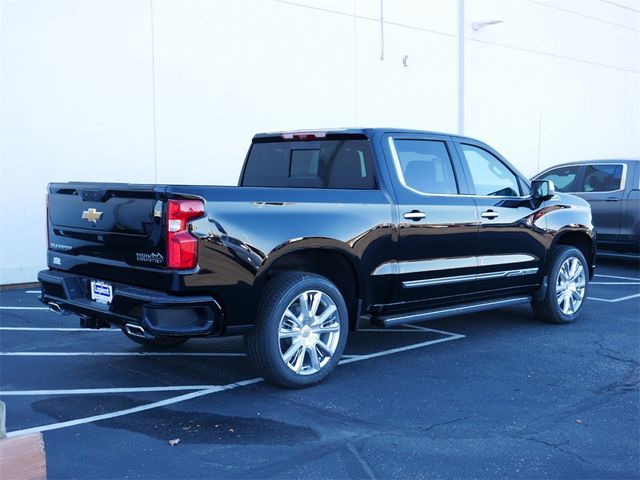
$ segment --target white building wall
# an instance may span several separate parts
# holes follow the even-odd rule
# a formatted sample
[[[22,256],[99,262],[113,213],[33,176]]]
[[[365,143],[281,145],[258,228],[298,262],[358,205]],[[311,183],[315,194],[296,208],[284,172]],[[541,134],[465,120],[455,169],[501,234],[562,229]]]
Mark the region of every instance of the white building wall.
[[[383,0],[384,28],[380,28],[381,0],[111,1],[14,1],[0,1],[0,284],[34,281],[37,270],[44,267],[46,247],[44,193],[48,181],[86,180],[135,182],[235,184],[251,136],[257,131],[334,126],[398,126],[456,133],[458,126],[458,1]],[[464,133],[488,141],[528,175],[553,164],[582,158],[640,156],[640,0],[465,0],[464,5]],[[471,22],[496,19],[504,22],[474,32]]]

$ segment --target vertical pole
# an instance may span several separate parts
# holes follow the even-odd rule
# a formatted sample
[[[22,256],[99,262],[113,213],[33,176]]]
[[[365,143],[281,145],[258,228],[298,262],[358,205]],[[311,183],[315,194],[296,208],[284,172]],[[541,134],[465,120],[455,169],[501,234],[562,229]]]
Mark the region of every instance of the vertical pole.
[[[538,136],[538,145],[537,166],[537,172],[540,172],[540,166],[541,146],[541,138],[542,118],[542,112],[540,112],[539,115]]]
[[[464,0],[458,0],[458,84],[458,134],[463,135],[465,122],[464,123],[465,103],[465,39]]]
[[[155,51],[154,28],[154,23],[153,0],[149,0],[150,10],[150,16],[151,22],[150,26],[151,40],[151,54],[152,92],[153,118],[153,141],[154,163],[154,183],[157,183],[158,172],[157,157],[157,133],[156,104],[155,65]]]

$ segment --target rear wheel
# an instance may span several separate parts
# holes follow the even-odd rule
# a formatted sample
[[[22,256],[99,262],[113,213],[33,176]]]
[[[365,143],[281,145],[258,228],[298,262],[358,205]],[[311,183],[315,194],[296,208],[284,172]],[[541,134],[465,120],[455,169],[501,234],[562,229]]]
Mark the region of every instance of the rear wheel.
[[[578,249],[568,246],[558,246],[551,254],[547,267],[548,287],[544,300],[532,302],[532,306],[537,317],[543,321],[550,323],[563,324],[570,323],[576,320],[582,310],[587,296],[588,284],[588,267],[585,257]]]
[[[336,366],[344,350],[348,329],[348,317],[346,305],[340,291],[327,279],[318,275],[300,272],[292,272],[279,275],[270,281],[267,286],[257,314],[255,328],[245,337],[248,359],[253,369],[271,383],[290,388],[299,388],[317,383],[329,374]]]
[[[189,338],[176,338],[166,337],[149,339],[136,336],[130,334],[123,329],[125,336],[134,342],[147,347],[158,348],[169,348],[177,346],[182,344],[186,342]]]

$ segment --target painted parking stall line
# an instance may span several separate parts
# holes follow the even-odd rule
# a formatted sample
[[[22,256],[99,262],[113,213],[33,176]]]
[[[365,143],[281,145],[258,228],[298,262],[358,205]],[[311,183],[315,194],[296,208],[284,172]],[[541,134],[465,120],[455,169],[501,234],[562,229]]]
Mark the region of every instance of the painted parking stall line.
[[[598,272],[595,276],[596,277],[608,280],[602,282],[600,281],[591,282],[590,285],[605,287],[608,285],[620,287],[629,286],[640,286],[640,278],[620,275],[606,275]],[[640,293],[632,293],[632,294],[614,298],[604,298],[601,296],[597,296],[587,297],[588,300],[593,300],[597,302],[615,303],[624,302],[628,300],[632,300],[636,298],[640,298]]]
[[[636,294],[635,294],[623,297],[613,299],[609,299],[596,297],[586,297],[590,300],[605,302],[612,303],[616,303],[636,298],[640,298],[640,293]]]
[[[8,306],[0,306],[0,310],[23,310],[27,311],[32,310],[48,311],[51,310],[47,307],[28,307]]]
[[[195,386],[198,390],[189,393],[150,403],[136,407],[99,415],[90,416],[72,420],[18,430],[6,433],[8,437],[23,435],[30,433],[43,432],[69,427],[132,414],[186,401],[203,396],[231,390],[241,387],[263,382],[263,378],[250,379],[224,385],[217,385],[204,388]],[[446,342],[465,338],[465,335],[412,325],[409,331],[416,333],[439,333],[445,337],[385,350],[369,354],[357,355],[344,355],[338,365],[343,365],[408,351]],[[64,390],[32,390],[43,395],[53,395],[53,392]],[[171,355],[171,352],[139,352],[143,354],[162,354]],[[13,391],[15,396],[26,395],[25,391]],[[138,387],[142,389],[157,389],[166,387]],[[175,389],[189,389],[193,386],[179,386]],[[88,393],[99,393],[92,389],[84,389]],[[234,353],[221,355],[229,356],[246,355]],[[48,352],[57,355],[68,355],[64,353]],[[79,392],[83,389],[66,390]],[[393,329],[383,330],[385,332],[393,332]],[[110,391],[103,393],[115,393],[110,389],[105,389]],[[152,391],[171,391],[169,390],[148,390]],[[118,352],[107,352],[114,355]],[[38,352],[23,352],[37,354]],[[190,352],[175,352],[188,354]],[[0,392],[0,397],[5,393]],[[363,329],[364,333],[369,330]],[[376,331],[381,329],[371,329]],[[137,387],[131,387],[130,390]]]
[[[256,383],[264,381],[262,378],[255,378],[220,386],[216,386],[163,400],[127,409],[109,413],[76,419],[42,426],[7,432],[7,437],[11,437],[33,433],[42,432],[84,424],[98,421],[122,416],[149,410],[186,401],[191,399]]]
[[[615,275],[599,274],[595,274],[595,277],[609,278],[621,280],[638,281],[640,281],[640,278],[634,277],[621,276]]]
[[[34,390],[20,390],[0,391],[0,397],[5,396],[39,396],[62,395],[78,395],[101,394],[139,393],[158,392],[189,391],[212,389],[218,387],[217,385],[187,385],[185,386],[166,386],[144,387],[126,387],[104,388],[70,389]]]
[[[6,331],[29,332],[45,331],[68,332],[98,332],[105,333],[103,332],[116,333],[122,333],[122,330],[114,328],[104,328],[98,329],[82,328],[60,327],[0,327],[0,331]]]
[[[394,354],[425,347],[431,345],[459,339],[465,338],[465,335],[452,333],[448,337],[432,340],[410,345],[386,350],[369,354],[355,355],[351,358],[342,359],[338,364],[346,364]]]
[[[24,352],[0,352],[0,356],[26,356],[31,357],[36,356],[58,356],[62,357],[75,356],[124,356],[153,357],[157,356],[168,357],[186,356],[197,357],[245,357],[246,353],[216,352],[148,352],[144,351],[134,352],[47,352],[28,351]]]
[[[640,278],[627,276],[603,274],[597,274],[594,276],[606,281],[594,281],[590,282],[590,285],[599,287],[614,286],[620,287],[631,286],[640,286]],[[610,303],[617,303],[640,298],[640,293],[633,293],[622,297],[612,298],[605,298],[602,296],[593,296],[587,297],[589,300]]]
[[[619,258],[623,258],[635,260],[640,260],[640,256],[632,254],[615,253],[603,252],[598,252],[598,256],[606,257]]]

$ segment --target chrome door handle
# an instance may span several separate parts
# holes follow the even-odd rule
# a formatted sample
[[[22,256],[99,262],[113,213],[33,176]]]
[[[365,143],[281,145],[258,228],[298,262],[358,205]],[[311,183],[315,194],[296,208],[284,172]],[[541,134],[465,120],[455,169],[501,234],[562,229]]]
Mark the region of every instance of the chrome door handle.
[[[619,198],[615,197],[607,197],[606,200],[608,202],[616,202],[620,200]]]
[[[498,217],[499,215],[498,213],[492,210],[488,210],[480,213],[481,217],[489,219],[493,219]]]
[[[426,213],[417,210],[413,210],[410,212],[406,212],[403,214],[403,218],[411,220],[416,221],[423,219],[426,217]]]

